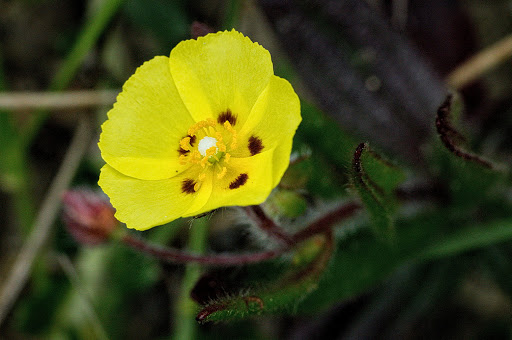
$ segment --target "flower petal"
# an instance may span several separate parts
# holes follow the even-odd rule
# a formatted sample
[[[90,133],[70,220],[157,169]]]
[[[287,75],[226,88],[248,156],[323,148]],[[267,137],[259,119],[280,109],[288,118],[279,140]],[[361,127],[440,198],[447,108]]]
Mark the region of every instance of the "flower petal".
[[[179,163],[179,140],[185,136],[190,125],[195,123],[183,103],[176,88],[169,69],[168,57],[158,56],[139,67],[135,73],[125,84],[113,108],[108,113],[109,118],[102,126],[102,131],[99,144],[103,158],[109,165],[125,175],[141,179],[155,180],[169,178],[183,171],[187,167]]]
[[[179,92],[185,104],[196,121],[212,118],[217,119],[219,115],[229,110],[236,116],[237,124],[243,124],[247,118],[252,107],[266,86],[274,72],[269,52],[257,43],[253,43],[250,39],[233,30],[212,34],[193,40],[182,41],[170,53],[170,69]]]
[[[139,230],[145,230],[155,226],[164,224],[183,216],[186,211],[191,207],[198,210],[206,203],[212,192],[211,179],[206,180],[197,192],[184,193],[184,182],[196,178],[201,170],[200,166],[192,167],[170,179],[156,180],[142,180],[126,176],[116,170],[109,165],[105,165],[101,171],[99,184],[103,190],[110,198],[112,204],[116,210],[116,218],[127,225],[127,227]]]
[[[243,206],[259,204],[264,202],[274,187],[272,163],[274,155],[273,149],[254,156],[245,158],[231,158],[227,166],[227,172],[224,177],[220,179],[213,177],[213,193],[206,204],[198,211],[190,212],[190,216],[209,211],[224,206]]]
[[[248,119],[239,132],[240,143],[238,148],[232,152],[232,157],[248,157],[254,154],[255,151],[264,152],[270,149],[275,149],[273,162],[273,186],[277,185],[288,166],[294,133],[301,121],[300,108],[300,102],[298,97],[288,81],[276,76],[272,76],[268,85],[262,93],[255,104]]]

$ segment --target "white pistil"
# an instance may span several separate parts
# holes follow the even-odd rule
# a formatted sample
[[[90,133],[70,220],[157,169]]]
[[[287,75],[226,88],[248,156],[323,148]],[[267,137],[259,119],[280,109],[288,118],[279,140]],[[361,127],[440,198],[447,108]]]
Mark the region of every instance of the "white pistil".
[[[217,143],[217,139],[213,137],[206,136],[199,141],[198,147],[197,147],[199,152],[203,157],[206,156],[206,151],[212,147],[216,147],[216,154],[218,150]]]

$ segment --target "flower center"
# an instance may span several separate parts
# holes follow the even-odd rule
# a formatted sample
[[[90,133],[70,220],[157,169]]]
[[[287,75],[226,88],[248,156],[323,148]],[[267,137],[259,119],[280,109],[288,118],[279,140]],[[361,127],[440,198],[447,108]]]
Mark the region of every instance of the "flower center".
[[[197,191],[201,185],[201,183],[206,177],[206,173],[210,168],[217,173],[217,178],[220,179],[225,176],[227,169],[225,165],[228,163],[231,156],[229,152],[237,147],[237,132],[233,128],[229,121],[222,122],[223,124],[212,119],[208,119],[196,123],[189,128],[185,137],[180,140],[178,153],[180,153],[179,159],[182,164],[199,164],[203,169],[194,183],[192,192]],[[200,142],[195,144],[196,140]]]
[[[218,150],[217,143],[217,139],[213,137],[205,136],[205,137],[201,139],[198,145],[198,150],[200,154],[204,157],[207,153],[207,150],[213,147],[215,148],[215,154],[217,154]]]

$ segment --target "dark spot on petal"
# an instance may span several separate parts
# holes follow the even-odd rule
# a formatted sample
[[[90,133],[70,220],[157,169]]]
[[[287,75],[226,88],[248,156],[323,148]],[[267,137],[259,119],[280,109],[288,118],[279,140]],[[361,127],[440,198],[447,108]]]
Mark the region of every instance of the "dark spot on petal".
[[[190,179],[187,179],[183,180],[181,187],[182,192],[188,194],[190,194],[195,193],[194,187],[196,183],[195,182],[194,180]]]
[[[185,155],[191,151],[185,150],[184,149],[180,147],[178,150],[177,150],[180,155]]]
[[[182,138],[189,137],[190,137],[190,141],[189,143],[193,148],[195,141],[196,143],[196,137],[195,135],[193,136],[188,135]],[[184,148],[179,147],[179,149],[177,150],[180,155],[185,155],[189,153],[191,151],[187,150],[182,149]]]
[[[190,137],[190,145],[193,146],[194,146],[195,141],[196,143],[196,138],[195,134],[194,136],[187,135],[187,137]]]
[[[229,188],[230,189],[236,189],[245,184],[247,184],[246,183],[248,179],[248,174],[244,173],[242,174],[240,174],[234,181],[230,183]]]
[[[233,126],[236,124],[237,118],[231,111],[232,110],[228,109],[226,111],[221,113],[218,117],[217,120],[219,124],[224,124],[227,120]]]
[[[264,147],[261,139],[255,136],[251,136],[249,139],[248,144],[248,148],[252,156],[253,156],[260,153],[263,149]]]

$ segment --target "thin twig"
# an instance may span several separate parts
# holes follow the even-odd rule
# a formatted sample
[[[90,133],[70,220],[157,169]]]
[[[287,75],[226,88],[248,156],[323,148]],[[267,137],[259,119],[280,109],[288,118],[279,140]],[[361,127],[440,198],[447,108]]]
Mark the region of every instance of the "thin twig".
[[[74,108],[78,108],[104,106],[108,106],[113,104],[120,90],[82,90],[80,91],[58,92],[8,92],[0,93],[0,110],[19,110],[34,109],[57,110],[62,110]]]
[[[81,283],[78,274],[71,261],[67,255],[57,255],[57,260],[64,272],[68,277],[74,287],[78,293],[80,297],[84,311],[90,319],[91,322],[94,327],[97,340],[98,339],[109,339],[105,330],[101,323],[92,303],[89,295]]]
[[[121,240],[124,244],[141,252],[168,262],[179,263],[186,263],[195,262],[210,265],[219,265],[224,266],[243,265],[252,263],[256,263],[275,258],[293,249],[293,245],[301,242],[317,234],[325,232],[332,228],[336,224],[351,216],[361,208],[359,204],[351,202],[342,205],[313,222],[305,229],[291,236],[293,243],[285,245],[279,248],[271,250],[253,253],[240,254],[240,253],[209,255],[200,255],[187,252],[154,244],[142,239],[134,237],[129,234],[124,235]]]
[[[488,71],[512,56],[512,34],[511,34],[496,43],[481,51],[459,66],[446,77],[446,81],[448,84],[456,89],[462,88],[478,78]]]
[[[0,326],[17,299],[27,280],[30,274],[32,266],[38,254],[49,237],[53,223],[60,207],[62,194],[69,185],[87,148],[92,137],[92,130],[90,121],[87,119],[82,119],[79,123],[70,146],[54,179],[36,217],[31,233],[28,238],[15,261],[10,273],[4,284],[0,293]]]

